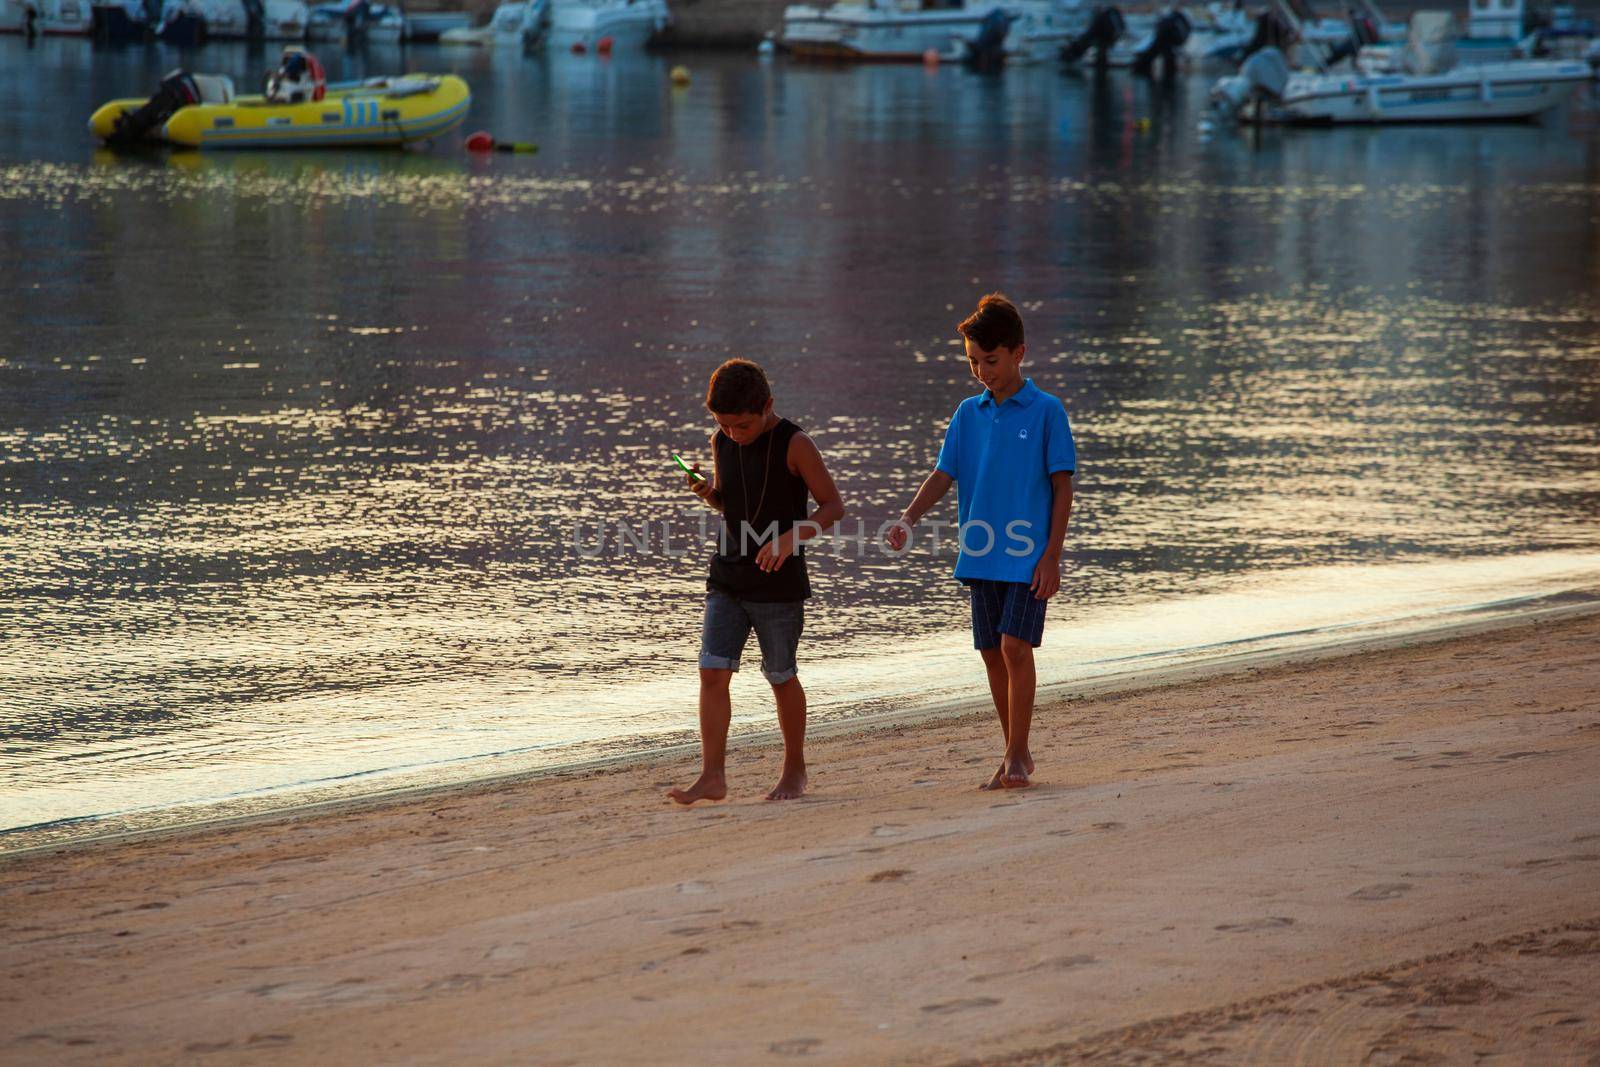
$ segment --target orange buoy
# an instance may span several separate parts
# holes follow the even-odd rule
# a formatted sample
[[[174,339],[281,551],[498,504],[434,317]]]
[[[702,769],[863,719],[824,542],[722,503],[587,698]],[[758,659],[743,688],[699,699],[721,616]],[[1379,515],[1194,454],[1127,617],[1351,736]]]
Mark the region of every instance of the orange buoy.
[[[571,46],[571,50],[572,54],[584,54],[587,50],[586,45],[581,41],[575,41]]]
[[[927,67],[932,68],[938,67],[940,63],[940,58],[938,52],[931,48],[925,51],[922,55],[923,64]]]
[[[596,50],[597,54],[610,56],[614,43],[613,37],[609,36],[605,36],[596,41]]]

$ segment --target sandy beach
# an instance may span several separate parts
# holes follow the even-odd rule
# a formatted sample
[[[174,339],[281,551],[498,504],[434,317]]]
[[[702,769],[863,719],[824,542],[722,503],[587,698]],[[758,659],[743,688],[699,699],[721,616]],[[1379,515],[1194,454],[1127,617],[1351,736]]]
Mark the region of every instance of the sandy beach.
[[[820,738],[811,746],[812,795],[797,803],[762,802],[779,757],[770,745],[734,751],[729,802],[680,810],[661,796],[695,769],[682,757],[385,804],[23,856],[0,864],[0,1060],[9,1063],[695,1063],[1596,1063],[1600,1046],[1600,617],[1591,616],[1041,708],[1035,724],[1036,787],[994,795],[975,790],[997,760],[999,728],[985,715]]]

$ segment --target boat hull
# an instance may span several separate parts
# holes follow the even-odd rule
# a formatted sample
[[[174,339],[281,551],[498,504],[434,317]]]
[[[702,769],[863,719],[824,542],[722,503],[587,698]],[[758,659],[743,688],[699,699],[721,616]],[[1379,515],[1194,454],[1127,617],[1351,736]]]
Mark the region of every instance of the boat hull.
[[[1460,68],[1435,77],[1406,75],[1292,78],[1280,103],[1267,109],[1266,120],[1285,123],[1364,123],[1471,122],[1513,121],[1534,118],[1560,105],[1577,83],[1593,77],[1584,63],[1525,62]]]
[[[666,3],[636,0],[636,2],[598,5],[556,3],[550,12],[549,41],[554,48],[567,49],[577,46],[593,48],[603,39],[609,38],[614,47],[625,49],[643,48],[648,45],[671,24],[670,13]]]
[[[258,96],[242,97],[228,104],[183,107],[168,119],[155,139],[182,146],[201,148],[277,148],[394,146],[436,137],[461,124],[470,105],[470,90],[463,80],[453,75],[411,75],[382,90],[366,86],[335,89],[322,101],[290,105],[271,105]],[[102,139],[109,137],[120,115],[145,103],[144,99],[115,100],[103,106],[89,119],[92,132]],[[435,82],[432,90],[392,96],[390,89],[404,87],[409,81]]]
[[[943,55],[951,52],[953,43],[975,39],[986,16],[998,5],[956,10],[901,12],[855,6],[824,9],[801,5],[786,9],[779,44],[796,57],[852,61],[919,62],[928,51]]]

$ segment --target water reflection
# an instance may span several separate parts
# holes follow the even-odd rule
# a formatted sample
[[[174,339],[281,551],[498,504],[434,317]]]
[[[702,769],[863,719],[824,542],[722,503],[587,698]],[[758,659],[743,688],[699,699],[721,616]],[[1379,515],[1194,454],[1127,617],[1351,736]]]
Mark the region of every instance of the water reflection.
[[[673,92],[662,57],[518,58],[430,50],[326,56],[334,78],[405,69],[456,70],[474,84],[473,127],[541,144],[539,156],[467,159],[454,138],[421,152],[103,154],[75,135],[95,103],[152,83],[181,57],[162,49],[0,44],[0,429],[1,825],[176,803],[496,752],[556,760],[687,724],[702,568],[692,512],[662,459],[704,442],[703,380],[721,358],[748,354],[769,366],[783,409],[814,434],[867,528],[899,511],[930,464],[944,420],[970,386],[951,328],[977,293],[1002,286],[1026,302],[1032,375],[1069,404],[1084,458],[1070,577],[1047,644],[1057,678],[1103,660],[1182,647],[1216,606],[1277,631],[1441,605],[1592,582],[1600,485],[1595,134],[1571,127],[1278,132],[1258,140],[1194,135],[1204,83],[1149,84],[1039,69],[980,79],[955,70],[850,70],[699,58],[693,88]],[[819,560],[806,655],[820,718],[976,687],[948,559],[922,543],[908,561],[853,554]],[[578,552],[574,524],[673,519],[683,556]],[[244,47],[214,47],[185,60],[246,79],[270,57]],[[766,722],[758,678],[743,678],[739,712]],[[1503,562],[1466,576],[1449,568],[1476,556]]]

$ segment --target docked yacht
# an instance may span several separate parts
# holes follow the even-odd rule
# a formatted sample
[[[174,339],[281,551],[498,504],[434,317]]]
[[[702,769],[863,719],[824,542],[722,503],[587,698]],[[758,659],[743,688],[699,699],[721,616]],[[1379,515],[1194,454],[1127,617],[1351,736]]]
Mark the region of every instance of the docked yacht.
[[[93,29],[93,12],[88,0],[0,0],[0,33],[67,35],[88,35]]]
[[[550,20],[550,0],[508,0],[498,6],[488,24],[482,27],[450,29],[442,33],[439,39],[442,44],[454,44],[490,47],[525,47],[537,43],[547,31]]]
[[[666,0],[553,0],[550,33],[551,47],[581,51],[594,48],[609,40],[612,46],[624,49],[644,48],[671,25],[672,17]]]

